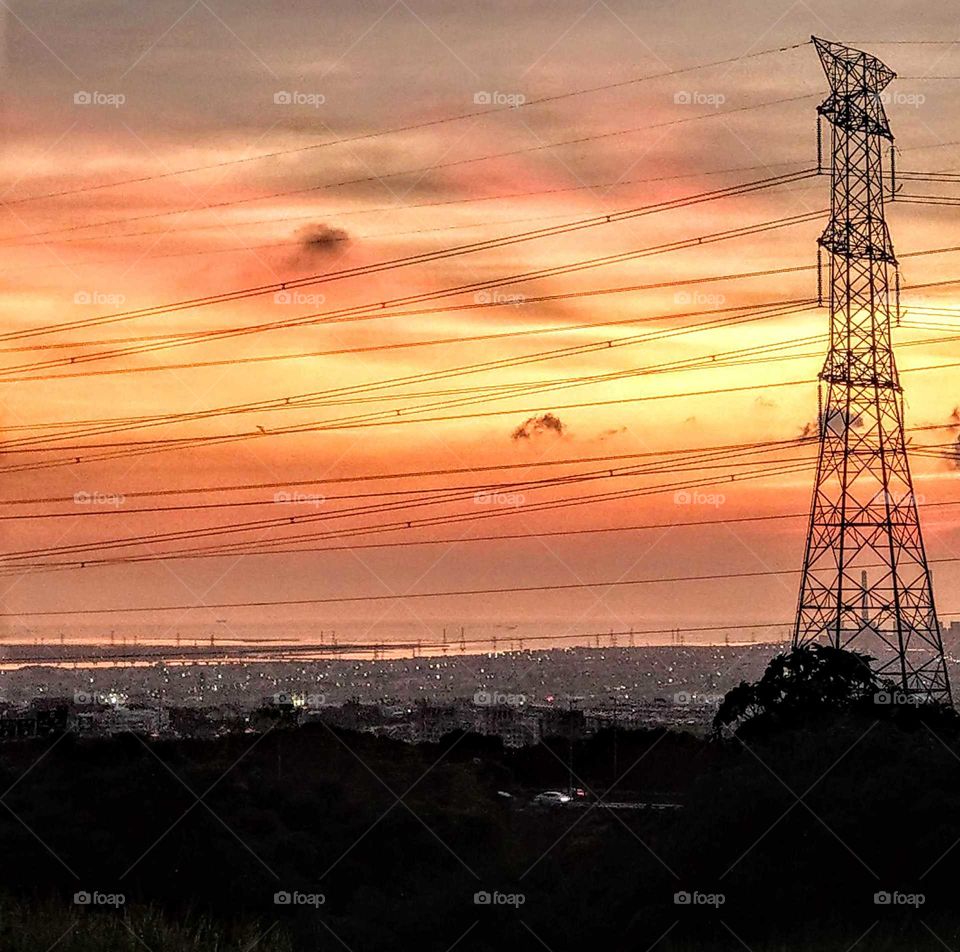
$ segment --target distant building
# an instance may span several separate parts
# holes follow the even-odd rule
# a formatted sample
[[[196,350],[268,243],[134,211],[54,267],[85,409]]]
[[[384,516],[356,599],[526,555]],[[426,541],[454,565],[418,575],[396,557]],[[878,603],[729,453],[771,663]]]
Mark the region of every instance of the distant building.
[[[448,734],[462,729],[461,719],[456,708],[449,706],[436,707],[425,704],[417,704],[411,724],[410,737],[413,743],[437,743]]]
[[[69,728],[69,702],[64,699],[42,699],[35,702],[25,709],[19,709],[9,706],[0,711],[0,739],[21,739],[61,734]]]

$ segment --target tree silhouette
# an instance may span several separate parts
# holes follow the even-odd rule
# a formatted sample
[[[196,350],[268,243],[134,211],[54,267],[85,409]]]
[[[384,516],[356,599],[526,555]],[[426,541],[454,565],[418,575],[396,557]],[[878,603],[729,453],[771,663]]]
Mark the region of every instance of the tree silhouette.
[[[726,694],[712,723],[715,729],[752,722],[795,721],[817,712],[846,710],[872,702],[880,695],[894,696],[897,690],[892,684],[878,677],[871,667],[872,658],[863,653],[841,649],[827,645],[812,644],[797,647],[772,659],[760,680],[753,683],[743,682]]]

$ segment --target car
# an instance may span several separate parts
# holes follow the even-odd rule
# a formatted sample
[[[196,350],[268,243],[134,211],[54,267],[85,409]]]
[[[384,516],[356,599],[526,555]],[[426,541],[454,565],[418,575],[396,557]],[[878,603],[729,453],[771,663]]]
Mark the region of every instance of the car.
[[[571,797],[567,794],[560,791],[551,791],[540,792],[534,799],[534,803],[548,805],[561,805],[571,802]]]

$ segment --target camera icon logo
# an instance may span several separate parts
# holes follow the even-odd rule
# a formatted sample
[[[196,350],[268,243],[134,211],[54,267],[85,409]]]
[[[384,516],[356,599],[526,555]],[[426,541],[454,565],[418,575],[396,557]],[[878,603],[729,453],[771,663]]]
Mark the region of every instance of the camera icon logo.
[[[90,893],[86,891],[77,891],[72,898],[75,905],[90,905],[92,901],[92,898]]]
[[[274,93],[273,100],[276,105],[288,105],[292,103],[292,94],[287,91],[279,91]]]
[[[286,891],[279,891],[274,894],[274,905],[290,905],[292,901],[292,894]]]
[[[74,93],[73,100],[74,104],[79,105],[90,105],[92,102],[92,93],[85,91],[78,91]]]
[[[475,105],[491,105],[492,101],[492,97],[491,93],[484,91],[474,92],[473,101]]]
[[[890,905],[892,901],[892,897],[890,893],[886,891],[879,891],[874,894],[874,903],[877,905]]]
[[[490,905],[492,902],[492,897],[490,893],[486,891],[479,891],[474,894],[473,899],[475,905]]]
[[[692,901],[692,897],[690,893],[686,891],[679,891],[674,894],[674,905],[689,905]]]
[[[674,94],[674,103],[678,105],[689,105],[692,101],[692,94],[688,91],[679,91]]]

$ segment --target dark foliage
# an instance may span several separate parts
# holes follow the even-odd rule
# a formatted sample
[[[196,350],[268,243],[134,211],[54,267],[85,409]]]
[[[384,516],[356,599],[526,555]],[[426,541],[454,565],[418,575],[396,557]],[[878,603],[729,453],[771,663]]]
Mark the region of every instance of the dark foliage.
[[[762,677],[755,683],[742,682],[726,694],[713,721],[714,728],[737,727],[753,735],[787,726],[810,724],[840,712],[860,711],[879,718],[895,718],[903,725],[928,723],[948,732],[956,732],[958,720],[954,709],[905,694],[891,682],[878,676],[871,667],[871,658],[865,654],[825,645],[813,644],[795,648],[772,659]]]
[[[48,948],[60,921],[81,925],[57,949],[144,948],[125,927],[151,921],[150,948],[247,948],[230,937],[256,935],[273,925],[264,949],[353,950],[447,949],[463,934],[457,952],[541,947],[529,930],[554,952],[576,949],[644,950],[670,929],[657,950],[743,949],[728,927],[754,950],[848,948],[871,924],[870,949],[942,949],[927,927],[952,948],[960,942],[954,883],[960,871],[960,776],[957,736],[906,707],[848,702],[843,686],[814,665],[813,676],[831,687],[834,706],[800,722],[776,715],[776,729],[712,739],[658,730],[606,733],[576,743],[560,738],[530,750],[505,751],[495,739],[456,734],[420,748],[318,725],[197,741],[155,742],[134,737],[0,745],[0,789],[8,790],[0,817],[0,890],[11,898],[0,910],[2,948]],[[680,810],[535,807],[530,800],[538,790],[567,787],[572,752],[574,782],[611,801],[680,802]],[[75,909],[71,897],[78,890],[124,893],[124,910]],[[320,908],[274,905],[280,890],[324,894]],[[873,896],[882,891],[923,895],[923,906],[877,906]],[[522,893],[523,906],[475,905],[475,892]],[[673,899],[680,892],[723,896],[723,906],[684,906]],[[851,665],[858,694],[868,693],[858,665]],[[789,682],[797,668],[778,662]]]

